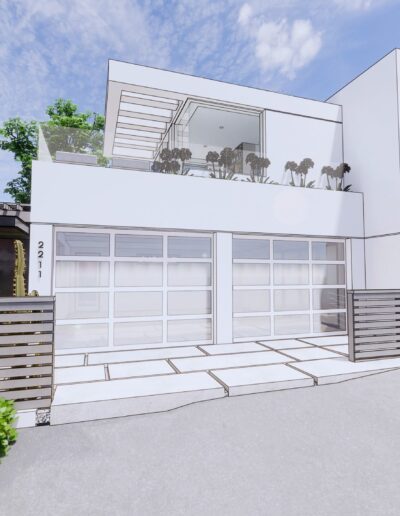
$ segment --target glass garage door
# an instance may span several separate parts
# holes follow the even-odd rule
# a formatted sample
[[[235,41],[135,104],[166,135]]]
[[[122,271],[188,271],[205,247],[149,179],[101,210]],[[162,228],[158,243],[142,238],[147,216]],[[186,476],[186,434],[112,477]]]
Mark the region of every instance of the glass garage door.
[[[151,344],[169,344],[185,342],[212,343],[212,276],[212,236],[207,234],[167,233],[123,231],[84,231],[67,229],[56,231],[54,291],[56,295],[56,348],[61,349],[124,347]]]
[[[343,241],[333,240],[279,238],[233,235],[233,333],[235,341],[275,337],[278,338],[324,334],[328,332],[346,332],[346,287],[345,250]]]

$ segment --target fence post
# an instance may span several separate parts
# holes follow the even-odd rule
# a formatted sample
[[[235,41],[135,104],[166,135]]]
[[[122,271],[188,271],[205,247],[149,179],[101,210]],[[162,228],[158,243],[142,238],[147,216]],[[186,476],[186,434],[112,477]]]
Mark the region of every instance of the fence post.
[[[355,354],[354,331],[354,291],[350,289],[347,293],[347,313],[348,335],[348,346],[349,360],[355,363]]]

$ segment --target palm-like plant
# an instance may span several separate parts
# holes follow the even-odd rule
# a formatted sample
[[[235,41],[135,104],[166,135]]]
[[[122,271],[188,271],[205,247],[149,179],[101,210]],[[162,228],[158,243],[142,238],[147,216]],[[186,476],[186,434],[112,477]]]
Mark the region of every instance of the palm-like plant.
[[[335,189],[337,191],[349,191],[351,186],[351,185],[344,187],[344,174],[350,172],[351,168],[347,163],[342,163],[335,168],[331,166],[326,166],[322,167],[321,171],[321,175],[326,175],[327,179],[327,184],[326,189],[331,190]],[[335,188],[332,187],[332,183],[330,182],[330,178],[335,180]]]
[[[297,168],[296,173],[300,175],[300,185],[301,187],[305,187],[312,188],[314,185],[315,181],[311,181],[308,183],[306,183],[306,178],[309,171],[309,169],[314,167],[314,163],[312,159],[308,158],[304,158],[300,163]]]
[[[179,158],[182,164],[182,174],[184,174],[184,172],[185,162],[190,160],[192,156],[192,152],[187,148],[181,148],[179,151]]]
[[[351,185],[344,187],[344,174],[350,172],[351,168],[347,163],[342,163],[335,169],[336,189],[336,190],[343,191],[347,191],[350,189]]]
[[[247,181],[252,182],[264,183],[268,183],[274,184],[274,182],[269,180],[271,179],[267,175],[265,178],[265,169],[269,168],[271,161],[267,158],[259,157],[254,153],[249,153],[246,158],[246,163],[250,165],[250,177],[246,178]]]
[[[232,149],[227,147],[222,150],[220,154],[216,152],[210,151],[206,157],[206,161],[212,163],[213,170],[210,175],[211,178],[214,178],[230,180],[236,180],[234,166],[236,155],[235,151]],[[215,169],[215,163],[218,163],[218,170]]]
[[[213,172],[212,173],[214,177],[216,177],[215,166],[216,162],[217,164],[219,160],[219,153],[214,151],[209,151],[206,156],[206,161],[207,163],[211,163],[212,165]]]
[[[292,161],[288,161],[285,165],[285,171],[290,171],[291,175],[291,180],[290,185],[295,186],[295,182],[293,173],[297,173],[298,165],[296,162]]]
[[[154,161],[152,165],[152,171],[156,172],[176,174],[187,175],[189,171],[184,169],[185,162],[191,158],[192,154],[190,150],[184,148],[180,149],[178,148],[174,148],[171,150],[165,147],[160,153],[160,161]],[[178,160],[182,163],[180,165]]]
[[[332,166],[323,166],[321,170],[321,175],[326,175],[327,181],[327,185],[326,189],[331,190],[332,190],[332,187],[329,178],[333,178],[335,174],[335,168],[334,170]]]

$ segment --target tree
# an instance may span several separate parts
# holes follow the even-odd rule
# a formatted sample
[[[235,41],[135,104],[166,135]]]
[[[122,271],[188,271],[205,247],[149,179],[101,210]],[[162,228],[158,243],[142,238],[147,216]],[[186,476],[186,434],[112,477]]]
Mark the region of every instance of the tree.
[[[105,122],[104,116],[88,111],[83,113],[79,112],[77,105],[70,100],[58,99],[52,105],[48,106],[46,113],[50,119],[42,127],[47,136],[46,140],[51,154],[55,154],[56,150],[68,150],[72,152],[87,151],[92,152],[102,159],[102,151],[103,133]],[[12,196],[15,202],[24,203],[30,203],[32,161],[38,158],[38,143],[39,125],[37,121],[25,121],[17,117],[6,120],[0,130],[0,149],[13,153],[15,160],[21,164],[21,168],[17,173],[17,177],[8,183],[4,191]],[[74,128],[75,130],[60,129],[65,127]]]
[[[18,117],[6,120],[0,130],[0,149],[14,153],[14,159],[21,164],[21,168],[18,172],[16,178],[8,182],[4,191],[12,196],[15,202],[22,203],[30,203],[31,182],[32,160],[37,158],[38,136],[38,127],[35,121],[26,122]]]

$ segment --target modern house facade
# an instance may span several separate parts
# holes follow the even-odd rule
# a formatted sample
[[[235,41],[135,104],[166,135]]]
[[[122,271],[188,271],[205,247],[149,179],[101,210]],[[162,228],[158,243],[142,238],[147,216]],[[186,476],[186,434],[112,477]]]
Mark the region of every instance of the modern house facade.
[[[104,141],[93,143],[97,136],[74,133],[54,134],[44,125],[40,133],[39,159],[33,165],[30,242],[29,288],[44,296],[56,295],[55,352],[68,353],[133,349],[139,345],[156,347],[241,342],[347,334],[346,289],[400,287],[398,267],[400,218],[397,197],[400,174],[398,62],[400,54],[395,50],[324,103],[311,100],[115,61],[109,61]],[[343,174],[343,162],[351,166],[350,174]]]

